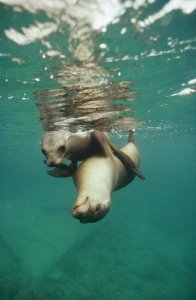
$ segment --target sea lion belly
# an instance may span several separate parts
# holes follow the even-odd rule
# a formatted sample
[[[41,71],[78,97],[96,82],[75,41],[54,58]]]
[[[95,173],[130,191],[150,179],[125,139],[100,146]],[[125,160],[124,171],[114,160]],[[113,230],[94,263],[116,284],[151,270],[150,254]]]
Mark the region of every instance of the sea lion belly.
[[[74,176],[74,182],[77,188],[78,192],[80,194],[88,191],[93,193],[93,194],[97,192],[102,194],[104,193],[109,195],[114,186],[116,181],[115,170],[115,165],[113,157],[92,156],[83,162],[77,170]]]

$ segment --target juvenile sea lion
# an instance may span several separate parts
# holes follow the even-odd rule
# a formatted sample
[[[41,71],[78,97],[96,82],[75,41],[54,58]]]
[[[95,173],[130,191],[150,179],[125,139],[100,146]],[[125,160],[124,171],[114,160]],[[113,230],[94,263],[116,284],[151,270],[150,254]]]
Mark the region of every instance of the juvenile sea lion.
[[[142,179],[144,179],[143,175],[138,169],[132,160],[132,158],[128,156],[110,142],[106,135],[102,131],[95,130],[81,133],[76,133],[74,134],[63,131],[56,131],[46,132],[43,137],[41,141],[41,148],[43,153],[46,157],[46,162],[48,166],[57,168],[47,173],[53,176],[58,176],[60,177],[73,175],[77,168],[77,161],[84,160],[93,155],[99,154],[103,149],[107,148],[112,153],[124,164],[129,171],[137,176]],[[69,166],[63,163],[64,158],[71,160],[71,165]]]
[[[79,219],[81,223],[95,222],[103,218],[109,210],[111,203],[110,197],[112,192],[122,188],[132,181],[136,175],[134,171],[130,172],[130,169],[126,162],[122,163],[115,154],[114,155],[108,143],[103,140],[102,147],[99,154],[94,155],[86,159],[79,167],[74,174],[73,178],[78,192],[78,195],[72,211],[74,217]],[[137,169],[140,163],[140,157],[139,152],[134,142],[133,131],[130,131],[128,142],[121,150],[124,154],[130,158]]]
[[[75,134],[64,131],[50,131],[45,133],[41,141],[41,149],[46,158],[46,165],[53,167],[58,167],[59,169],[70,170],[69,167],[62,163],[65,158],[72,161],[71,167],[73,167],[73,171],[77,166],[77,161],[83,160],[89,156],[93,154],[93,145],[91,137],[91,132],[87,132],[79,133]],[[52,171],[48,173],[51,174],[52,176]],[[58,171],[56,169],[56,176]]]

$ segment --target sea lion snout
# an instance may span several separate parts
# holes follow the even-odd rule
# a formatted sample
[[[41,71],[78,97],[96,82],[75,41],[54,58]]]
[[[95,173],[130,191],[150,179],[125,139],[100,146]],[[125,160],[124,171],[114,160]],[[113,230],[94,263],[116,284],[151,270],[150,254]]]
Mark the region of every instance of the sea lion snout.
[[[48,166],[53,167],[57,166],[62,164],[64,159],[64,153],[56,150],[50,151],[48,151],[42,148],[42,152],[43,154],[46,158],[46,160],[44,161]]]
[[[46,158],[46,164],[51,167],[61,165],[65,157],[66,151],[66,141],[63,132],[52,131],[50,132],[46,132],[43,137],[41,141],[41,150],[43,154]]]
[[[87,208],[85,204],[82,204],[78,206],[77,205],[73,207],[75,208],[72,209],[72,213],[74,217],[79,219],[81,220],[85,215],[88,211],[89,205]]]
[[[56,167],[61,165],[63,161],[64,158],[62,157],[57,157],[53,156],[52,158],[51,156],[47,158],[46,163],[49,167]]]
[[[109,211],[110,205],[110,200],[108,200],[104,202],[95,203],[95,201],[94,201],[88,197],[86,197],[79,205],[79,201],[78,200],[72,210],[73,217],[79,219],[80,222],[83,223],[93,223],[98,221],[104,217],[107,213]]]

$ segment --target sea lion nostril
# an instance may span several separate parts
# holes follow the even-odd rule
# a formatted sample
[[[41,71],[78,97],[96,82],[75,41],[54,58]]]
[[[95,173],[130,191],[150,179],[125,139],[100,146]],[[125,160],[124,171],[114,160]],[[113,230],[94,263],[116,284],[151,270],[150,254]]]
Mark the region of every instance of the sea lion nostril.
[[[97,204],[95,211],[96,214],[98,214],[98,212],[99,212],[101,208],[101,204]]]
[[[82,218],[83,214],[83,213],[77,210],[77,207],[75,207],[74,209],[73,207],[72,213],[74,217],[79,219]]]

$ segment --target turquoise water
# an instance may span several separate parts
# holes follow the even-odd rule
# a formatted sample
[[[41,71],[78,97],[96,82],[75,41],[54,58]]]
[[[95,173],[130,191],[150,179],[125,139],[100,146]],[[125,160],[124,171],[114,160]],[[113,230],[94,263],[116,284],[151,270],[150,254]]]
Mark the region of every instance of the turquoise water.
[[[68,20],[61,20],[60,25],[49,35],[32,40],[22,46],[18,36],[15,42],[5,31],[12,28],[20,32],[22,27],[28,27],[37,22],[51,22],[56,24],[57,20],[47,9],[31,12],[27,7],[19,10],[11,6],[0,4],[1,25],[0,38],[0,79],[1,83],[0,98],[0,153],[1,161],[0,184],[1,189],[0,200],[0,299],[29,300],[53,299],[160,300],[193,300],[196,296],[195,280],[196,276],[196,226],[195,209],[196,187],[195,132],[196,40],[195,11],[185,15],[184,10],[172,10],[153,23],[140,23],[163,9],[166,1],[158,1],[135,9],[130,7],[114,22],[108,24],[107,29],[97,34],[94,31],[87,44],[92,43],[94,48],[90,54],[93,63],[100,67],[98,79],[115,82],[117,91],[112,96],[111,103],[108,107],[108,112],[120,110],[119,127],[110,128],[110,137],[119,147],[126,143],[128,126],[136,126],[135,138],[141,154],[141,169],[146,177],[145,181],[137,179],[125,188],[112,194],[112,206],[107,216],[99,222],[91,224],[82,224],[72,217],[71,210],[77,194],[71,178],[59,179],[47,175],[47,168],[44,164],[39,142],[48,125],[55,116],[47,116],[48,102],[56,103],[63,91],[68,91],[66,119],[74,115],[76,119],[87,114],[87,109],[83,114],[81,107],[71,106],[73,99],[70,92],[77,88],[73,77],[67,78],[77,64],[73,58],[75,51],[68,43],[70,36],[75,40],[75,32]],[[97,123],[80,121],[79,128],[92,127]],[[119,84],[126,80],[125,89],[119,90]],[[106,118],[104,126],[113,123],[111,118]],[[81,94],[88,83],[81,82]],[[105,92],[99,90],[104,99],[107,99]],[[131,101],[126,101],[127,94],[131,94]],[[47,104],[42,111],[40,104]],[[67,82],[71,80],[71,88]],[[88,73],[84,67],[84,74]]]

